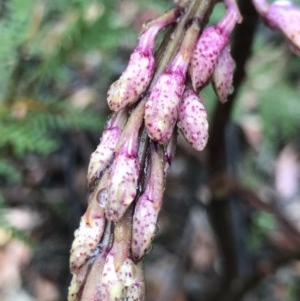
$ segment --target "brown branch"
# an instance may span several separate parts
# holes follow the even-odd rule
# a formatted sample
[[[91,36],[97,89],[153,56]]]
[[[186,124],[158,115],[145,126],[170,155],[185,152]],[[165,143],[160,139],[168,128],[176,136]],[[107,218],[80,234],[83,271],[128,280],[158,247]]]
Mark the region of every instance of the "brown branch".
[[[298,229],[279,211],[270,203],[268,203],[260,199],[255,193],[248,189],[244,187],[236,181],[231,183],[232,192],[233,192],[240,196],[241,200],[245,201],[249,204],[264,211],[268,212],[274,215],[277,221],[286,232],[286,233],[292,241],[300,246],[300,233]]]
[[[239,6],[243,19],[242,24],[237,27],[234,33],[232,47],[232,55],[236,63],[236,69],[233,82],[235,90],[233,94],[228,98],[228,102],[224,104],[217,102],[211,124],[210,137],[207,148],[208,152],[208,159],[209,177],[208,179],[212,196],[209,208],[209,214],[220,248],[223,259],[224,274],[221,286],[210,300],[217,300],[222,299],[223,293],[227,291],[236,275],[237,265],[235,242],[232,231],[232,215],[229,201],[232,196],[231,190],[226,180],[226,173],[227,159],[225,138],[226,126],[228,125],[238,92],[246,76],[245,66],[252,52],[252,45],[258,17],[256,12],[250,0],[239,0]]]
[[[239,301],[247,293],[252,289],[259,284],[259,282],[267,276],[274,274],[275,271],[282,266],[294,260],[300,260],[300,251],[297,250],[289,253],[282,254],[270,260],[264,260],[259,262],[256,266],[254,273],[250,276],[242,280],[237,280],[234,284],[229,287],[227,292],[221,296],[222,301]]]

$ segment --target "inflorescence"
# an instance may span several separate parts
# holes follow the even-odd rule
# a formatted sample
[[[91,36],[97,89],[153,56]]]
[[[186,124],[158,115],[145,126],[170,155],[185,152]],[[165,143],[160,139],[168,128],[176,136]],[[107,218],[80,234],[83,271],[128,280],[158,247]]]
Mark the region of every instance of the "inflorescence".
[[[199,93],[208,83],[212,83],[218,99],[224,104],[231,92],[235,65],[230,50],[230,38],[235,26],[243,20],[235,0],[223,0],[227,11],[218,23],[205,27],[206,14],[210,12],[214,3],[206,5],[201,1],[185,1],[185,6],[176,6],[168,12],[146,24],[139,37],[139,43],[132,53],[127,67],[118,80],[111,85],[107,94],[108,107],[114,112],[107,123],[98,146],[91,156],[88,171],[88,207],[80,222],[71,248],[70,267],[73,277],[69,290],[68,301],[91,300],[95,301],[132,300],[144,300],[144,284],[142,259],[149,249],[156,232],[158,215],[162,205],[167,173],[175,153],[177,132],[181,132],[189,144],[198,151],[204,150],[208,140],[208,124],[207,115],[203,100]],[[292,50],[299,54],[300,47],[300,12],[292,3],[282,0],[269,4],[264,0],[253,0],[256,9],[270,27],[284,33]],[[177,27],[184,21],[184,33],[179,41],[174,54],[169,57],[166,64],[162,66],[157,53],[163,54],[164,50],[155,51],[158,32],[169,26]],[[189,6],[197,4],[202,9],[189,10]],[[170,39],[170,31],[166,31],[165,40]]]

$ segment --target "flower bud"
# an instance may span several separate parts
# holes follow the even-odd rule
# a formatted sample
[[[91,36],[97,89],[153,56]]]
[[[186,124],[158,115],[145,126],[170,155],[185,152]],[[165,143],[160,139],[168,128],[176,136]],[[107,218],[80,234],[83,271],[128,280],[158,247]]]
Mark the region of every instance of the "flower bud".
[[[137,264],[132,263],[133,266],[134,264],[134,268],[132,268],[132,274],[133,280],[132,284],[128,286],[127,291],[126,300],[135,301],[144,301],[145,297],[145,285],[144,280],[142,263],[138,262]]]
[[[104,208],[98,204],[98,200],[102,194],[106,194],[107,177],[105,175],[98,185],[98,187],[91,193],[90,198],[90,203],[84,215],[82,216],[79,227],[74,233],[75,237],[71,247],[70,264],[70,269],[72,273],[76,273],[82,265],[92,258],[95,251],[99,243],[103,233],[105,224],[104,212]]]
[[[175,8],[148,24],[147,28],[140,36],[138,45],[133,52],[131,56],[127,67],[119,79],[112,84],[108,91],[107,96],[108,105],[112,111],[117,111],[124,107],[129,106],[135,103],[145,91],[150,83],[154,72],[155,64],[154,53],[155,39],[159,31],[164,27],[176,21],[180,10],[179,8]]]
[[[101,278],[101,284],[99,288],[100,294],[99,300],[125,300],[127,290],[128,286],[132,285],[133,281],[133,272],[134,266],[133,262],[129,258],[129,250],[131,238],[132,212],[128,210],[126,214],[119,222],[115,224],[114,231],[114,240],[113,245],[107,256],[105,261]]]
[[[233,6],[228,6],[228,8],[225,16],[215,25],[210,26],[204,30],[197,43],[191,58],[191,62],[189,68],[189,73],[191,77],[192,85],[194,90],[197,91],[207,84],[211,77],[217,64],[220,55],[224,48],[228,45],[230,36],[236,24],[241,21],[241,17],[237,7],[232,5]]]
[[[97,251],[95,255],[95,258],[89,267],[87,275],[85,278],[84,287],[81,289],[82,293],[79,301],[89,301],[91,300],[96,301],[100,301],[99,296],[99,292],[98,288],[101,281],[101,277],[108,252],[111,245],[112,238],[111,235],[111,224],[106,222],[106,228],[100,243]]]
[[[178,108],[185,86],[186,73],[189,62],[199,31],[199,25],[194,22],[187,31],[179,51],[174,59],[163,73],[158,78],[154,86],[146,103],[145,112],[145,125],[150,138],[162,144],[167,143],[170,139],[178,117]]]
[[[123,150],[122,152],[118,154],[113,163],[110,173],[110,178],[108,188],[108,202],[105,210],[106,216],[109,220],[116,221],[122,217],[126,210],[135,198],[137,190],[137,184],[139,173],[139,164],[137,155],[132,156],[128,154],[127,150]]]
[[[119,140],[116,150],[116,156],[109,173],[108,188],[107,190],[108,194],[108,202],[105,211],[106,216],[109,220],[118,221],[123,215],[136,196],[139,173],[138,148],[138,136],[139,130],[143,121],[144,110],[145,102],[142,100],[138,105],[131,115]]]
[[[232,87],[234,71],[235,67],[235,63],[231,55],[229,46],[227,46],[222,52],[219,57],[218,62],[214,71],[212,79],[214,89],[219,99],[224,104],[227,100],[228,95],[233,91],[233,85]]]
[[[253,0],[253,3],[258,11],[262,16],[267,24],[272,28],[280,31],[284,34],[288,41],[291,49],[295,54],[300,55],[300,34],[299,30],[300,26],[300,9],[291,2],[287,0],[279,0],[274,2],[270,5],[267,1],[263,0]]]
[[[151,153],[150,172],[145,191],[138,200],[134,212],[132,230],[132,240],[131,247],[132,257],[136,260],[141,259],[149,248],[154,237],[156,231],[158,215],[162,205],[164,186],[164,168],[163,151],[159,145],[156,150],[154,146],[151,147]]]
[[[101,283],[99,287],[99,301],[102,300],[109,301],[124,300],[124,299],[126,295],[126,289],[124,284],[118,276],[114,263],[114,258],[113,254],[109,253],[106,258],[104,265],[102,274],[101,279]]]
[[[112,160],[116,146],[120,136],[126,120],[126,114],[124,110],[123,110],[114,114],[111,118],[107,123],[106,127],[103,132],[101,140],[95,151],[91,154],[90,162],[88,168],[88,176],[87,174],[88,187],[93,186],[95,180],[100,178],[104,170],[108,167]]]
[[[99,299],[95,300],[106,300],[110,301],[121,300],[140,301],[144,300],[144,283],[140,264],[136,264],[129,258],[125,259],[121,267],[117,270],[114,264],[114,257],[112,254],[108,254],[105,263],[101,279],[102,279],[101,283],[99,287]]]
[[[204,106],[197,95],[191,90],[189,89],[184,92],[183,100],[181,103],[179,113],[179,121],[177,125],[180,130],[187,141],[192,145],[194,149],[200,151],[204,149],[207,143],[208,139],[208,127],[207,114]]]

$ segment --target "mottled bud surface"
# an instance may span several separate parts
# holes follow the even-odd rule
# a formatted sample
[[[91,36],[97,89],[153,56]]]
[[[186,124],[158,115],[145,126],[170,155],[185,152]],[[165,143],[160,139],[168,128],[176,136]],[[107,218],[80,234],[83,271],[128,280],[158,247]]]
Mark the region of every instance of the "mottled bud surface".
[[[164,171],[165,167],[163,157],[163,152],[160,145],[156,147],[152,147],[151,152],[151,164],[149,178],[147,182],[145,191],[138,200],[134,212],[132,230],[132,240],[131,249],[132,255],[135,260],[138,260],[143,257],[149,248],[156,232],[158,215],[162,205],[164,186]]]
[[[154,69],[154,59],[152,53],[147,53],[141,52],[138,47],[132,54],[127,68],[116,82],[113,83],[108,91],[107,98],[108,104],[111,110],[117,111],[127,106],[135,103],[148,86],[152,78]]]
[[[217,26],[211,26],[205,29],[200,38],[192,55],[190,64],[189,71],[191,78],[193,87],[195,91],[204,86],[210,79],[216,66],[219,56],[225,46],[228,42],[228,38],[225,36],[223,34]]]
[[[120,153],[114,161],[110,172],[108,186],[108,202],[105,210],[106,216],[109,220],[113,220],[116,221],[122,217],[126,210],[135,198],[137,191],[137,185],[139,173],[139,165],[137,157],[130,157],[125,153]]]
[[[88,207],[84,215],[82,216],[79,227],[74,234],[74,240],[72,244],[71,250],[70,263],[70,270],[73,272],[77,272],[82,265],[85,264],[95,251],[99,243],[103,233],[105,225],[104,208],[100,206],[97,202],[97,195],[104,189],[102,185],[98,185],[100,186],[92,193],[91,198],[91,202]]]
[[[145,112],[145,124],[150,138],[161,143],[167,143],[171,136],[178,117],[178,108],[184,88],[184,78],[182,74],[174,73],[163,73],[158,79],[146,103]]]
[[[220,55],[219,59],[213,74],[212,80],[214,89],[219,99],[224,104],[227,100],[228,95],[233,91],[233,77],[234,73],[235,63],[231,55],[229,46],[224,49]]]
[[[182,102],[180,106],[178,127],[181,131],[183,135],[186,139],[195,149],[199,151],[203,150],[207,143],[208,139],[208,125],[206,109],[195,92],[189,89],[185,91]]]
[[[91,155],[89,164],[88,169],[87,178],[89,188],[96,179],[100,178],[102,174],[111,162],[114,154],[115,149],[123,128],[126,120],[126,115],[125,111],[120,111],[114,114],[108,122],[103,132],[102,137],[99,144],[96,149]]]

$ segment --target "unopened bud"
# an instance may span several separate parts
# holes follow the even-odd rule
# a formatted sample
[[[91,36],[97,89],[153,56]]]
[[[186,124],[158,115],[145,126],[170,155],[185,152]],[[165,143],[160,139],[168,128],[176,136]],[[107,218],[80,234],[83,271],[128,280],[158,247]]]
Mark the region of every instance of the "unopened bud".
[[[197,91],[207,84],[211,77],[217,64],[220,55],[224,48],[228,45],[230,36],[236,24],[241,21],[241,17],[237,7],[233,5],[228,7],[226,14],[217,24],[207,27],[203,32],[198,41],[192,56],[190,65],[189,69],[189,73],[191,77],[193,88],[196,92]]]
[[[132,239],[131,250],[134,260],[138,260],[145,255],[146,251],[149,249],[156,232],[158,215],[160,211],[163,199],[164,183],[164,161],[163,159],[164,155],[161,146],[153,146],[151,150],[151,168],[145,191],[138,200],[134,212],[132,230]]]
[[[179,15],[180,8],[174,8],[174,9],[155,20],[154,20],[147,25],[147,29],[141,34],[138,45],[133,52],[131,56],[127,67],[118,80],[112,84],[107,94],[107,99],[110,110],[117,111],[127,106],[134,104],[146,90],[152,79],[155,66],[154,52],[155,40],[157,34],[162,28],[176,21]]]
[[[145,125],[150,138],[162,144],[167,143],[170,139],[178,117],[178,108],[185,86],[186,73],[191,55],[199,32],[199,26],[195,21],[187,31],[179,51],[174,59],[163,73],[158,78],[146,103],[145,114]]]
[[[274,2],[270,5],[267,1],[263,0],[253,0],[253,4],[254,4],[257,10],[262,16],[266,23],[272,28],[280,31],[284,34],[288,41],[291,49],[295,54],[300,55],[300,34],[299,30],[300,26],[300,9],[296,6],[290,1],[286,0],[279,0]]]
[[[124,300],[124,299],[126,295],[126,289],[124,284],[120,278],[118,276],[114,263],[114,258],[113,254],[109,253],[106,258],[104,265],[102,274],[101,279],[101,283],[99,287],[99,301],[102,300],[109,301]]]
[[[114,114],[107,123],[107,124],[103,132],[101,140],[95,151],[91,154],[90,162],[88,168],[88,176],[87,174],[88,187],[93,186],[95,180],[100,178],[105,169],[108,167],[112,160],[116,146],[117,144],[126,120],[126,112],[123,110]]]
[[[135,156],[129,156],[125,151],[120,153],[119,153],[115,159],[111,168],[109,185],[108,186],[108,201],[105,212],[108,219],[116,221],[121,218],[127,209],[134,199],[136,195],[137,189],[137,184],[139,173],[139,164],[137,155]]]
[[[138,262],[137,264],[131,263],[135,266],[132,269],[133,273],[132,276],[133,280],[132,284],[128,286],[127,291],[126,300],[131,301],[144,301],[145,299],[145,286],[143,272],[142,262]]]
[[[235,66],[235,63],[231,55],[229,46],[227,46],[222,52],[219,57],[218,62],[214,71],[212,79],[214,89],[219,99],[224,104],[227,100],[228,95],[233,91],[233,78]]]
[[[108,202],[105,210],[106,216],[109,220],[118,221],[123,215],[136,196],[139,173],[138,146],[138,136],[139,130],[143,121],[145,102],[142,100],[138,105],[131,115],[119,140],[116,150],[116,156],[114,161],[112,164],[109,175],[108,188]]]
[[[178,127],[181,131],[186,140],[197,150],[200,151],[204,149],[207,143],[208,139],[208,126],[207,115],[206,110],[203,104],[200,100],[196,93],[189,89],[185,91],[180,107]]]
[[[76,273],[80,267],[93,257],[93,253],[94,253],[99,243],[103,233],[105,225],[104,208],[98,203],[98,199],[101,198],[101,194],[106,194],[106,188],[107,178],[108,177],[104,176],[98,185],[98,187],[91,193],[90,198],[90,203],[84,215],[82,216],[79,227],[74,233],[75,237],[71,247],[70,264],[70,269],[72,273]]]

